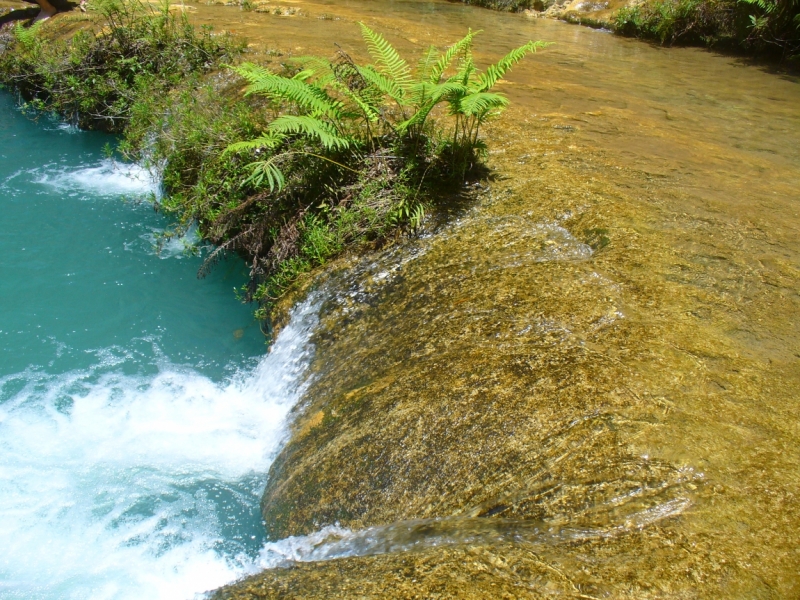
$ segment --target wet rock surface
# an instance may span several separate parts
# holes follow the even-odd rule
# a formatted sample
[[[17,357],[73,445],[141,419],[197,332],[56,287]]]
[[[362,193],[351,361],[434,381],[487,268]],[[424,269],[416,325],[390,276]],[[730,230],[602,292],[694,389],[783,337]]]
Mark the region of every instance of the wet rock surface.
[[[396,5],[393,13],[362,4],[337,7],[333,19],[262,17],[290,33],[295,52],[326,51],[335,40],[357,55],[360,44],[347,20],[364,19],[405,50],[457,39],[466,27],[486,30],[483,62],[532,37],[557,42],[519,69],[505,88],[513,107],[487,134],[493,178],[453,204],[448,217],[424,237],[328,274],[332,298],[323,310],[312,383],[295,416],[292,438],[274,464],[261,507],[272,539],[309,533],[337,523],[356,532],[351,556],[265,572],[222,592],[232,598],[361,596],[368,597],[497,597],[495,587],[516,597],[571,594],[577,597],[797,597],[800,475],[796,389],[800,383],[798,332],[800,253],[796,207],[800,164],[796,83],[698,51],[654,49],[599,32],[508,14],[434,2],[421,13],[416,5]],[[257,43],[274,44],[251,13],[239,25]],[[502,558],[507,568],[475,567],[466,556],[471,551]]]
[[[744,449],[733,450],[728,423],[748,421],[763,443],[784,448],[791,436],[772,412],[788,410],[789,383],[798,376],[784,345],[771,364],[758,359],[730,336],[743,306],[727,304],[730,281],[737,281],[751,311],[769,310],[750,275],[733,250],[739,237],[721,214],[689,215],[679,208],[693,197],[676,194],[669,178],[608,162],[603,152],[563,147],[577,129],[552,118],[495,131],[497,179],[454,207],[450,220],[433,234],[332,274],[340,291],[324,308],[313,381],[295,421],[293,437],[274,464],[261,507],[271,538],[308,534],[334,522],[372,540],[371,545],[351,545],[354,556],[267,571],[220,592],[219,598],[316,597],[679,597],[718,596],[790,597],[799,582],[786,571],[793,545],[784,538],[796,476],[771,477],[777,496],[764,495],[761,458]],[[795,308],[796,300],[781,294],[770,299],[775,334]],[[771,388],[783,401],[746,408],[746,418],[736,412]],[[713,251],[694,239],[698,227],[713,233]],[[520,139],[537,139],[537,157],[524,156]],[[761,542],[776,550],[769,562],[756,562]],[[744,516],[755,507],[780,519]],[[753,250],[761,244],[757,234],[744,243]]]

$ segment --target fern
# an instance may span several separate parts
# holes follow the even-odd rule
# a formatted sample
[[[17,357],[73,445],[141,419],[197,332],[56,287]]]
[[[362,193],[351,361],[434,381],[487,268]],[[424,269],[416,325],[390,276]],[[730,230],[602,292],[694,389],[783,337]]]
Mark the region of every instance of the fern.
[[[231,153],[235,153],[250,150],[263,149],[261,148],[273,149],[280,145],[285,140],[285,136],[275,131],[270,131],[263,134],[259,137],[252,140],[233,143],[226,147],[223,152],[223,156]]]
[[[283,77],[251,63],[245,63],[233,69],[249,82],[245,94],[261,94],[292,105],[298,114],[282,114],[271,122],[266,133],[253,140],[230,145],[225,152],[233,152],[265,148],[275,151],[290,135],[311,141],[328,153],[356,151],[364,147],[374,149],[385,143],[387,131],[400,140],[412,141],[418,150],[426,135],[426,124],[433,110],[444,101],[449,105],[449,115],[456,117],[452,141],[453,155],[472,157],[481,144],[478,135],[479,129],[488,117],[505,108],[509,102],[504,95],[489,92],[505,74],[528,54],[546,46],[543,42],[530,42],[514,50],[479,74],[472,56],[473,40],[479,32],[472,30],[437,57],[435,47],[428,48],[418,64],[414,78],[408,65],[386,39],[362,23],[358,23],[374,65],[360,66],[342,51],[336,64],[318,57],[301,57],[293,60],[302,70],[292,77]],[[266,181],[273,191],[282,187],[283,179],[274,157],[253,163],[253,173],[247,181],[260,185]],[[330,162],[344,169],[355,170],[329,156],[306,151],[290,151],[279,155],[304,154]],[[406,205],[396,217],[418,223],[424,214],[422,207],[412,215],[412,207]],[[383,105],[388,99],[395,102],[401,110],[401,117],[382,111]],[[444,80],[445,73],[457,62],[458,66],[454,75]],[[462,159],[462,166],[473,158]],[[372,127],[380,121],[384,127]]]
[[[269,128],[270,132],[281,134],[300,134],[319,141],[326,150],[345,150],[351,146],[351,140],[340,136],[333,126],[312,116],[304,116],[282,115],[270,123]]]
[[[291,102],[302,108],[338,118],[341,110],[341,103],[328,96],[323,90],[298,79],[288,78],[273,74],[265,68],[249,63],[243,64],[232,69],[251,83],[245,90],[245,95],[258,94],[277,98]]]
[[[365,81],[379,90],[383,94],[387,95],[401,107],[406,105],[406,100],[404,90],[391,78],[368,66],[358,68],[359,73]]]
[[[456,57],[464,53],[471,48],[475,35],[481,33],[481,30],[474,32],[470,29],[467,35],[444,52],[433,68],[430,75],[429,81],[434,84],[438,84],[441,80],[442,76]]]
[[[430,79],[432,70],[435,65],[435,57],[438,52],[435,46],[430,45],[417,64],[416,74],[419,81],[426,81]]]
[[[457,82],[447,82],[436,85],[432,85],[424,82],[419,84],[413,90],[415,101],[419,107],[415,113],[407,120],[397,125],[398,132],[404,133],[414,126],[423,124],[431,112],[443,99],[460,94],[462,95],[466,93],[466,88]]]
[[[298,64],[303,68],[302,74],[309,73],[314,78],[315,86],[323,88],[336,80],[336,76],[330,62],[322,58],[313,56],[304,56],[291,59],[291,62]],[[297,78],[300,73],[294,77]],[[305,81],[308,77],[302,79]]]
[[[369,98],[365,98],[362,94],[357,93],[351,90],[345,85],[335,81],[332,86],[346,97],[358,107],[366,120],[370,123],[376,123],[379,119],[379,109],[373,105]]]
[[[778,3],[768,0],[739,0],[751,5],[755,5],[762,10],[767,14],[770,14],[774,12],[778,6]]]
[[[23,47],[27,52],[35,49],[39,42],[38,35],[45,21],[39,21],[34,23],[29,27],[24,27],[19,21],[16,25],[14,31],[14,35],[16,39]]]
[[[424,205],[420,203],[412,210],[409,216],[409,224],[411,228],[415,230],[419,228],[425,216],[425,212]]]
[[[274,74],[266,68],[262,66],[253,63],[245,62],[240,65],[230,68],[253,85],[257,83],[261,80],[268,77],[274,76]]]
[[[534,53],[539,49],[544,48],[550,44],[539,41],[535,42],[531,41],[526,44],[510,52],[494,65],[489,66],[486,70],[480,77],[476,87],[476,92],[485,92],[492,88],[513,66],[524,58],[529,53]]]
[[[252,184],[256,187],[260,187],[266,178],[271,193],[276,190],[281,191],[285,184],[285,179],[283,174],[276,164],[278,160],[282,159],[286,155],[275,155],[264,161],[256,161],[248,165],[252,170],[251,175],[241,183],[243,185],[248,184]]]
[[[368,49],[379,70],[385,74],[397,87],[404,91],[408,89],[412,83],[411,71],[408,65],[386,39],[381,35],[373,31],[362,22],[358,22]]]
[[[482,117],[491,110],[505,108],[508,104],[508,99],[499,94],[486,92],[477,92],[466,95],[459,103],[460,112],[467,117],[477,116]]]
[[[304,82],[310,78],[315,75],[315,71],[312,69],[306,69],[299,72],[292,77],[293,80],[298,81]]]
[[[469,48],[465,48],[464,55],[461,65],[457,73],[453,79],[464,86],[468,86],[472,77],[476,70],[476,67],[472,58],[471,49]]]

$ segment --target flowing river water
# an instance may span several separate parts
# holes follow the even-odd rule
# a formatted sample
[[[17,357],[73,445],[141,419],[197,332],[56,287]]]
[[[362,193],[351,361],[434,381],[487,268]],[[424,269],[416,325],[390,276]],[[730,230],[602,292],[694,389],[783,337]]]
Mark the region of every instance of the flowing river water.
[[[166,225],[147,205],[118,201],[153,186],[142,173],[114,169],[100,157],[103,139],[53,124],[29,123],[3,97],[2,147],[2,312],[0,598],[188,597],[289,557],[304,560],[380,554],[388,558],[340,560],[337,572],[293,570],[284,575],[300,596],[323,596],[317,573],[346,595],[431,590],[423,576],[398,585],[391,557],[413,553],[440,582],[493,551],[486,570],[514,596],[791,598],[800,596],[800,446],[798,310],[800,306],[800,87],[796,78],[695,49],[663,49],[580,27],[440,2],[362,2],[258,3],[254,12],[231,6],[190,4],[192,19],[247,36],[253,50],[280,60],[290,54],[364,53],[355,22],[362,19],[407,53],[451,43],[470,28],[483,30],[475,54],[480,65],[533,38],[556,43],[515,68],[503,88],[513,105],[486,133],[493,176],[488,185],[474,186],[428,234],[365,260],[342,263],[294,312],[265,359],[257,327],[229,291],[242,280],[241,266],[224,265],[207,281],[193,279],[198,260],[181,254],[179,245],[154,253],[152,236]],[[287,441],[271,472],[264,512],[269,538],[290,540],[266,545],[258,504],[273,459]],[[469,556],[445,553],[441,546],[474,548]],[[536,569],[520,548],[536,551]]]

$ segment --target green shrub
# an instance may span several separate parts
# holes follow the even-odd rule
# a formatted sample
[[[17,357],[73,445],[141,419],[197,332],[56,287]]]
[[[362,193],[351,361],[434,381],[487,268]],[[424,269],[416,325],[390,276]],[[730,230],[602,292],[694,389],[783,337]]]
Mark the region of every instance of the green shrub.
[[[659,41],[663,44],[683,43],[738,48],[752,53],[773,55],[782,58],[790,58],[800,53],[800,0],[646,0],[645,2],[620,9],[615,16],[615,30],[621,34]]]
[[[227,36],[214,36],[209,29],[195,30],[183,15],[177,17],[166,3],[158,10],[137,0],[96,0],[89,9],[102,17],[104,26],[101,30],[83,29],[67,40],[45,39],[41,23],[27,29],[19,24],[14,31],[15,38],[0,56],[0,81],[16,88],[37,108],[58,112],[83,127],[118,133],[124,130],[137,102],[155,96],[164,97],[169,90],[184,83],[185,79],[214,69],[222,61],[228,61],[242,49]]]
[[[461,0],[466,4],[497,10],[513,12],[517,12],[532,8],[542,9],[542,2],[535,0]]]

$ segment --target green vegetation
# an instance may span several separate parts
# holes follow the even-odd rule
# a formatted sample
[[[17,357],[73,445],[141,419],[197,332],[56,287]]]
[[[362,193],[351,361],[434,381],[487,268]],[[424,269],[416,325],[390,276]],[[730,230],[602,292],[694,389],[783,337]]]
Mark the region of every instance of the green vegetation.
[[[195,30],[183,15],[177,16],[166,3],[158,11],[138,1],[103,0],[94,2],[92,8],[102,19],[103,28],[83,28],[67,40],[54,39],[44,36],[41,22],[28,29],[19,24],[13,32],[17,43],[10,42],[10,49],[0,55],[0,76],[3,82],[16,88],[35,108],[56,112],[75,121],[82,127],[122,133],[138,104],[154,96],[164,97],[169,90],[216,67],[220,61],[232,59],[241,49],[227,36],[214,36],[209,29]]]
[[[513,51],[481,73],[473,63],[472,46],[476,32],[470,32],[442,54],[430,47],[414,70],[381,35],[359,24],[373,64],[359,65],[343,51],[333,63],[315,56],[294,59],[286,73],[276,73],[256,64],[244,63],[233,70],[249,82],[245,96],[261,98],[271,119],[259,136],[230,144],[219,159],[250,170],[239,186],[248,195],[246,212],[239,203],[218,210],[205,207],[207,195],[195,189],[172,197],[171,209],[198,220],[205,235],[219,246],[209,261],[230,250],[242,251],[251,262],[254,285],[244,295],[269,307],[299,276],[349,248],[380,244],[398,232],[416,230],[427,209],[479,168],[484,147],[479,137],[480,125],[506,107],[506,98],[490,91],[512,66],[544,44],[531,42]],[[450,118],[452,129],[437,123],[433,116],[440,104]]]
[[[466,179],[480,175],[485,147],[479,136],[483,124],[506,108],[507,99],[491,89],[519,61],[545,44],[531,41],[480,72],[472,58],[473,31],[441,53],[431,47],[413,69],[381,35],[360,24],[372,64],[360,64],[342,51],[333,61],[306,56],[268,67],[247,62],[226,68],[225,63],[234,63],[242,48],[227,36],[216,36],[206,29],[198,31],[166,5],[154,12],[137,3],[107,0],[98,6],[107,25],[98,31],[84,29],[66,41],[46,40],[47,26],[18,27],[0,58],[0,81],[15,86],[35,108],[63,113],[83,126],[123,133],[119,150],[126,158],[150,163],[161,171],[165,194],[156,207],[176,217],[175,235],[196,222],[203,239],[215,246],[200,269],[200,276],[229,253],[240,254],[251,266],[251,280],[242,292],[243,300],[260,302],[259,316],[266,317],[272,305],[299,277],[345,251],[370,249],[419,228],[426,212],[460,189]],[[240,94],[242,77],[249,84],[244,95]]]
[[[543,9],[543,4],[542,0],[461,0],[466,4],[473,5],[496,10],[515,12],[533,8],[539,10]]]
[[[663,44],[685,43],[741,49],[755,54],[772,55],[784,59],[796,59],[800,52],[800,0],[648,0],[643,3],[621,9],[615,16],[615,28],[618,33],[658,41]]]

